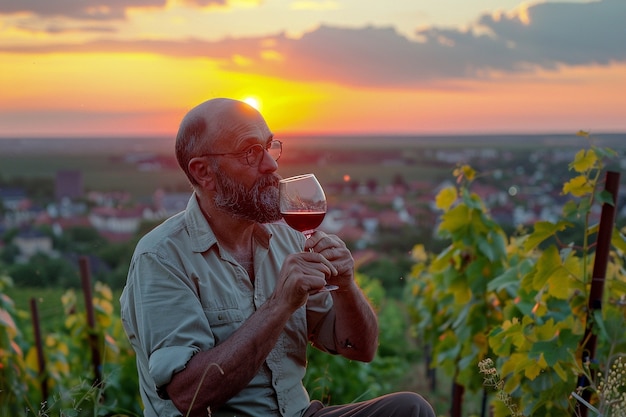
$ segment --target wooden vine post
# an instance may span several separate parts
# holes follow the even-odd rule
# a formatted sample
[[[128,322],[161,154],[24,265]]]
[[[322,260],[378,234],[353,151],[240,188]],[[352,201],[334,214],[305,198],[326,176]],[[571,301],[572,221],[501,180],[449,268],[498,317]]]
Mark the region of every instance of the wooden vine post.
[[[95,317],[91,285],[91,280],[89,262],[87,256],[81,256],[79,260],[82,288],[84,296],[87,321],[89,336],[89,346],[92,356],[92,364],[94,372],[94,377],[93,386],[97,386],[102,382],[101,365],[101,360],[98,336],[96,332]]]
[[[452,386],[452,399],[450,413],[450,417],[462,417],[462,407],[465,390],[464,386],[454,382]]]
[[[605,189],[612,197],[613,204],[607,203],[603,203],[597,239],[590,294],[588,302],[588,313],[587,325],[583,339],[583,351],[582,360],[583,364],[594,360],[597,341],[597,337],[593,332],[593,315],[594,311],[601,310],[605,278],[610,252],[611,239],[615,221],[617,198],[619,187],[620,174],[612,171],[607,171],[605,181]],[[577,401],[573,416],[586,417],[588,413],[588,408]],[[578,388],[586,388],[590,383],[584,375],[579,377],[578,384]],[[582,394],[582,398],[588,402],[591,395],[590,389],[585,389]]]
[[[35,345],[37,355],[38,369],[38,376],[40,380],[40,385],[42,397],[42,403],[46,401],[49,395],[48,388],[45,357],[43,349],[43,344],[41,334],[41,330],[37,302],[35,298],[31,298],[30,300],[31,318],[33,326]]]

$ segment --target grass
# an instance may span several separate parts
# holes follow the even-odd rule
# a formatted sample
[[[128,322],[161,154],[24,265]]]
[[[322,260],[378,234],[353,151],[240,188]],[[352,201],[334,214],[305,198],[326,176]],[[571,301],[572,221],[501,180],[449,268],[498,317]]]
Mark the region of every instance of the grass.
[[[30,303],[31,297],[37,301],[37,308],[39,315],[42,333],[52,332],[62,326],[65,318],[65,314],[61,300],[61,296],[65,293],[65,290],[58,288],[10,288],[6,292],[9,297],[14,301],[16,309],[25,314],[20,314],[20,319],[32,323],[32,317]],[[78,298],[79,308],[84,306],[83,298]],[[25,333],[24,336],[30,339],[33,336]],[[29,329],[33,328],[29,326]]]
[[[14,287],[7,289],[6,294],[14,301],[16,309],[22,313],[19,317],[24,324],[28,322],[27,330],[32,331],[32,317],[30,303],[31,297],[37,301],[37,306],[42,335],[55,332],[64,325],[65,315],[61,297],[68,290],[60,288],[32,288]],[[75,288],[77,304],[76,309],[79,311],[84,311],[84,297],[80,288]],[[116,316],[119,316],[119,303],[116,303],[122,290],[114,291],[113,300],[113,305],[116,311]],[[30,341],[34,336],[25,332],[24,327],[19,327],[23,334]]]
[[[122,159],[104,155],[83,154],[85,155],[61,154],[50,157],[49,155],[30,155],[8,156],[0,157],[0,178],[7,180],[15,178],[54,178],[57,172],[63,170],[75,170],[83,173],[83,183],[86,191],[127,191],[136,199],[143,200],[152,196],[155,190],[159,188],[170,189],[190,189],[183,173],[178,169],[166,169],[155,171],[139,171],[133,164],[127,163]]]

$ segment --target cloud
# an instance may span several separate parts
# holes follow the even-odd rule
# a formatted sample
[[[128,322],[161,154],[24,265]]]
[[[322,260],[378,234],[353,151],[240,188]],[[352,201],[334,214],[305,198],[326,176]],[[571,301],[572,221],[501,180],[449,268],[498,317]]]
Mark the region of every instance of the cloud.
[[[126,9],[134,7],[164,7],[168,0],[17,0],[0,0],[0,14],[29,13],[43,17],[60,16],[78,19],[107,20],[114,19],[120,19],[126,17]]]
[[[187,4],[198,7],[204,7],[214,5],[225,5],[227,4],[227,0],[184,0],[184,3]]]
[[[432,27],[416,31],[416,40],[403,36],[392,27],[374,27],[348,28],[321,26],[296,39],[280,33],[265,37],[229,38],[218,41],[206,41],[201,39],[120,41],[103,40],[77,45],[64,45],[33,47],[0,47],[13,52],[33,52],[40,53],[57,51],[82,52],[145,52],[183,57],[204,57],[215,61],[225,69],[259,74],[293,80],[329,82],[368,87],[406,87],[471,78],[489,78],[495,73],[511,73],[530,72],[540,69],[549,70],[564,66],[606,65],[626,61],[626,49],[623,45],[626,29],[621,17],[626,16],[626,0],[605,0],[588,3],[543,3],[526,6],[509,15],[480,15],[475,27],[463,30]]]
[[[606,0],[589,3],[544,3],[535,5],[511,17],[497,19],[492,16],[483,16],[479,23],[492,31],[497,39],[510,45],[509,51],[515,54],[518,63],[527,63],[549,68],[558,65],[579,65],[600,64],[604,65],[626,59],[626,49],[623,44],[626,37],[626,26],[623,21],[626,14],[626,2],[622,0]]]
[[[117,33],[117,28],[112,25],[69,25],[65,22],[61,23],[53,22],[55,21],[45,22],[42,26],[42,22],[24,19],[19,21],[15,25],[15,27],[25,32],[38,33],[45,33],[53,35],[77,33],[83,34],[86,33]]]

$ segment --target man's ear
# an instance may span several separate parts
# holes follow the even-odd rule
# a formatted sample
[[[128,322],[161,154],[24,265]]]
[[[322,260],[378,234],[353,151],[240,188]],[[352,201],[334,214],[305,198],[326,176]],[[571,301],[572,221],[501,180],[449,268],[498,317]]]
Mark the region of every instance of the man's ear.
[[[214,187],[213,171],[209,163],[205,157],[197,157],[191,159],[188,165],[189,171],[192,176],[199,185],[204,189],[212,190]]]

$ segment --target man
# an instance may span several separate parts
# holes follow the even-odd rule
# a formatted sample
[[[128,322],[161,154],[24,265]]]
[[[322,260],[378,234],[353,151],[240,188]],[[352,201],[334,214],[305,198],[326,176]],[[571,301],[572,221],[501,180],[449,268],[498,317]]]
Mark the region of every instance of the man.
[[[308,239],[279,221],[277,160],[282,152],[282,144],[274,138],[260,113],[243,102],[227,99],[213,99],[194,107],[183,119],[176,140],[176,156],[194,191],[185,211],[174,216],[146,235],[138,244],[131,262],[127,284],[121,297],[122,319],[127,334],[136,353],[141,394],[146,416],[308,416],[335,416],[355,408],[354,416],[435,416],[430,407],[418,394],[406,393],[395,394],[365,403],[331,407],[310,401],[302,383],[306,365],[306,347],[309,342],[319,349],[354,360],[370,362],[376,353],[378,328],[375,314],[354,280],[353,260],[344,243],[336,237],[317,232]],[[340,287],[331,293],[321,291],[327,282]]]

